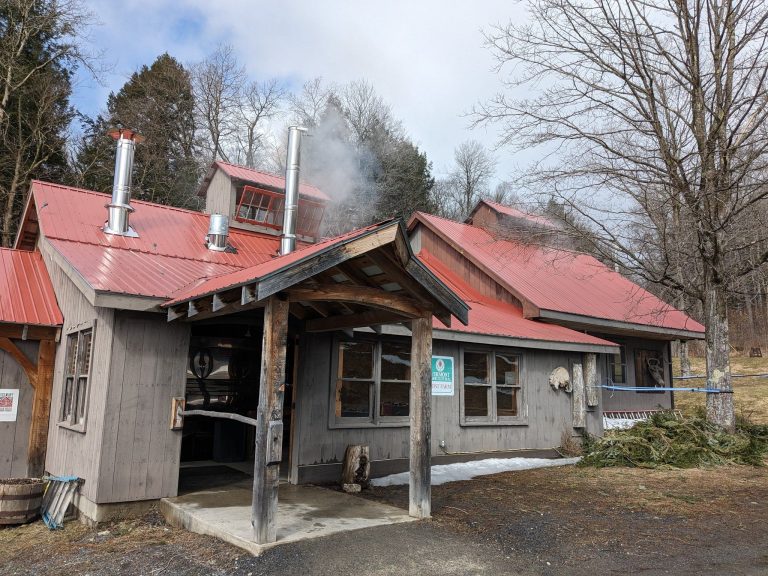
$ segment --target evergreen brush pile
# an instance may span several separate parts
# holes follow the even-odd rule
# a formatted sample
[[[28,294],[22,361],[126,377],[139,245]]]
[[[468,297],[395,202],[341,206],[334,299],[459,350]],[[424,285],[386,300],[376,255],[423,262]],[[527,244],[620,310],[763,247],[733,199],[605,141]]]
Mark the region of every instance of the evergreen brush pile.
[[[608,432],[603,438],[585,437],[583,445],[584,455],[579,465],[601,467],[620,466],[650,468],[663,466],[679,468],[689,468],[733,463],[759,466],[764,464],[764,459],[768,454],[768,426],[739,422],[736,434],[730,434],[701,418],[678,419],[671,413],[658,413],[628,429]]]

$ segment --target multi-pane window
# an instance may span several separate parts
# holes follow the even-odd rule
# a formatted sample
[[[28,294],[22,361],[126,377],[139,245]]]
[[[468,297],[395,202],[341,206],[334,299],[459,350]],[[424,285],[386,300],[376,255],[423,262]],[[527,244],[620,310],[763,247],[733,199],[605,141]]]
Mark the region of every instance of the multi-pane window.
[[[374,341],[360,340],[340,342],[338,346],[338,365],[335,389],[335,415],[337,419],[355,419],[348,422],[373,423],[403,421],[409,415],[410,381],[410,344],[397,341]]]
[[[625,346],[621,345],[618,353],[608,356],[608,375],[612,384],[627,384],[627,373],[626,350]]]
[[[463,421],[496,422],[522,417],[522,384],[520,374],[520,355],[497,351],[478,351],[464,350],[463,355]]]
[[[244,186],[240,194],[235,219],[241,222],[260,225],[279,230],[282,227],[285,207],[285,199],[284,194],[249,186]],[[305,236],[316,237],[324,214],[324,204],[299,197],[296,219],[296,233]]]
[[[83,426],[85,421],[92,343],[93,329],[91,328],[72,333],[67,336],[66,361],[64,369],[64,381],[60,422],[76,426]]]

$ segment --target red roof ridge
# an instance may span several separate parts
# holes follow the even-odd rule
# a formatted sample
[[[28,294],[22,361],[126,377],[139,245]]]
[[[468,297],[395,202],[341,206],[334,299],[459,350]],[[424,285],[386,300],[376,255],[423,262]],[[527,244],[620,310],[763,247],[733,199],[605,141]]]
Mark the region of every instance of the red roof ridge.
[[[210,216],[206,213],[198,210],[183,208],[135,198],[132,197],[130,203],[134,203],[144,205],[185,213],[203,216]],[[40,184],[68,190],[74,192],[100,196],[110,197],[111,193],[107,193],[63,184],[50,182],[36,179],[32,179],[32,184]]]

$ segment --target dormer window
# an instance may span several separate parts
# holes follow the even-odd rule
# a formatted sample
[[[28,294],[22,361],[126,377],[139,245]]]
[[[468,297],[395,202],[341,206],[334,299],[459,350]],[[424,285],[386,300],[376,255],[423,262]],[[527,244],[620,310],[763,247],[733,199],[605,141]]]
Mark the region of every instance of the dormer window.
[[[247,185],[242,190],[236,212],[235,221],[262,226],[278,230],[282,229],[285,198],[283,193],[271,191]],[[301,197],[298,202],[297,229],[298,235],[316,238],[325,208],[322,203],[312,201]]]
[[[276,229],[280,229],[282,225],[284,208],[284,195],[282,194],[250,186],[244,186],[237,209],[236,216],[236,220],[247,223],[261,225]]]

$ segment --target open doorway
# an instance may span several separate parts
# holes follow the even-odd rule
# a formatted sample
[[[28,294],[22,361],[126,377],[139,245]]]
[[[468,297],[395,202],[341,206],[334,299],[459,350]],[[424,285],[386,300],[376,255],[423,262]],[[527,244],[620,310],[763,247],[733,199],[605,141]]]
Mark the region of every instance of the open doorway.
[[[187,410],[203,410],[218,413],[239,415],[256,420],[259,398],[263,329],[263,315],[260,309],[233,316],[194,323],[192,329],[188,359],[185,397]],[[251,482],[255,448],[255,431],[253,426],[236,420],[206,416],[191,415],[184,418],[178,493],[181,494],[244,482]],[[286,361],[286,387],[283,415],[284,430],[291,431],[294,364],[294,346],[288,345]],[[283,457],[280,476],[288,477],[291,435],[287,432],[284,436]]]

